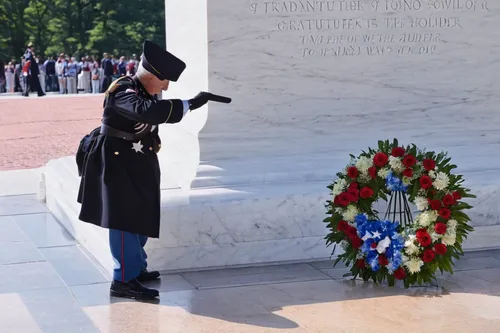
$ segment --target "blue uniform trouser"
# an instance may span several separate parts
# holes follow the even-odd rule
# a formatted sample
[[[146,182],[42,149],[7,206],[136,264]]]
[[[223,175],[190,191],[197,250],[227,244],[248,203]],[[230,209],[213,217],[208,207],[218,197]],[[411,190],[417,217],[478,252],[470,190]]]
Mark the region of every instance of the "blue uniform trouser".
[[[147,269],[147,256],[144,247],[147,241],[148,237],[146,236],[110,229],[109,232],[109,240],[111,252],[115,263],[113,277],[116,281],[127,282],[135,278],[143,271]]]

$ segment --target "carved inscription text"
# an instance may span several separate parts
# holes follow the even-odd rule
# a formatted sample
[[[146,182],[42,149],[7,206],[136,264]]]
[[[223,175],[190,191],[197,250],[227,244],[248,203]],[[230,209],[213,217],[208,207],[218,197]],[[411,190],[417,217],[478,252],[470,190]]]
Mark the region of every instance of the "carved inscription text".
[[[371,56],[394,55],[423,55],[435,53],[442,44],[447,31],[463,29],[462,15],[480,11],[490,11],[487,0],[350,0],[320,1],[292,0],[288,1],[263,1],[251,3],[248,8],[253,15],[266,16],[273,22],[273,31],[297,35],[298,52],[294,56],[304,57],[319,56],[325,57],[334,56],[357,56],[366,55]]]

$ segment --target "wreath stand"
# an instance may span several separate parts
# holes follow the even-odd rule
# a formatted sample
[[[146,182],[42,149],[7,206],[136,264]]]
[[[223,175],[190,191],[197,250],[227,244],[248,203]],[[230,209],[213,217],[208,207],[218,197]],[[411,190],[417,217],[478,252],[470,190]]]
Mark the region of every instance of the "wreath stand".
[[[384,220],[388,220],[394,223],[399,222],[399,223],[403,229],[407,229],[411,227],[414,223],[413,219],[413,215],[410,206],[407,195],[404,191],[399,190],[395,190],[391,192],[391,193],[384,218]],[[409,287],[415,293],[419,293],[423,287],[426,292],[428,288],[437,288],[438,294],[443,288],[444,273],[440,272],[436,274],[435,283],[426,285],[417,286]]]

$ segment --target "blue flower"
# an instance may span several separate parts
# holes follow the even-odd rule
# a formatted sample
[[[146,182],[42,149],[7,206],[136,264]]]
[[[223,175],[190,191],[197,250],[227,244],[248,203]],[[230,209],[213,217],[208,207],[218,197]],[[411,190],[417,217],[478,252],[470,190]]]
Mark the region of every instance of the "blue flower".
[[[399,224],[391,221],[368,220],[367,216],[364,214],[360,214],[355,217],[355,222],[360,236],[364,242],[360,249],[360,250],[366,257],[366,261],[373,271],[378,271],[381,267],[379,263],[379,255],[384,254],[389,262],[387,268],[391,274],[402,265],[402,250],[404,247],[404,239],[397,231]],[[383,244],[382,248],[377,249],[377,246],[382,245]],[[373,243],[378,245],[373,247],[372,248]]]
[[[393,175],[392,171],[387,175],[386,180],[386,186],[388,190],[393,191],[401,191],[406,192],[408,188],[408,185],[404,185],[401,179]]]

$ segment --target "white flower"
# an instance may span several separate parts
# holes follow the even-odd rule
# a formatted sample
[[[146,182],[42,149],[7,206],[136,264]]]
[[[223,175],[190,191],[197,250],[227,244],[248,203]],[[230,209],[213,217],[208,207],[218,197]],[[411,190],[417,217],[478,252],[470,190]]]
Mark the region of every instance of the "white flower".
[[[364,255],[362,251],[358,251],[356,255],[356,259],[363,259],[364,257]]]
[[[385,167],[381,169],[378,172],[378,176],[384,179],[385,179],[390,172],[391,170],[387,167]]]
[[[365,156],[360,156],[355,165],[358,170],[363,174],[367,174],[368,173],[368,169],[373,166],[373,160]]]
[[[416,220],[417,220],[418,225],[422,226],[423,227],[428,227],[430,224],[435,222],[438,216],[438,212],[433,210],[434,211],[428,211],[424,212],[417,216]]]
[[[349,247],[349,243],[345,240],[342,240],[340,243],[340,247],[345,251]]]
[[[342,215],[343,219],[348,222],[354,222],[355,218],[358,214],[358,212],[357,208],[353,205],[349,205]]]
[[[433,242],[435,242],[442,237],[442,235],[435,233],[437,232],[433,232],[431,233],[430,234],[431,238]]]
[[[455,231],[458,224],[458,222],[456,220],[452,219],[447,222],[447,230],[451,230]]]
[[[456,235],[451,235],[445,234],[442,238],[442,243],[448,246],[451,246],[455,244],[456,240]]]
[[[344,208],[340,207],[336,207],[335,210],[336,213],[339,214],[343,214],[344,210]]]
[[[452,228],[451,229],[447,229],[445,235],[445,236],[456,237],[456,230]]]
[[[360,182],[363,183],[367,183],[371,181],[371,177],[369,175],[365,174],[361,174],[359,178]]]
[[[434,187],[438,190],[443,190],[447,188],[449,184],[449,178],[446,174],[442,172],[438,172],[434,181],[433,182]]]
[[[347,183],[345,179],[340,179],[334,184],[332,192],[333,196],[336,196],[343,192],[347,185]]]
[[[420,272],[420,269],[423,265],[424,264],[422,260],[418,258],[411,258],[410,260],[404,263],[404,266],[406,266],[411,274]]]
[[[412,180],[411,178],[404,176],[403,176],[402,180],[404,185],[410,185]]]
[[[389,158],[389,164],[391,168],[395,171],[399,173],[403,172],[406,168],[402,163],[401,159],[397,157],[391,156]]]
[[[429,171],[429,176],[433,179],[437,178],[436,177],[436,174],[434,170],[430,170],[432,171]]]
[[[410,255],[416,254],[419,252],[419,248],[413,241],[407,240],[405,243],[405,252]]]
[[[420,196],[419,196],[415,198],[415,205],[416,205],[418,210],[421,211],[423,211],[428,208],[428,202],[427,198]]]

